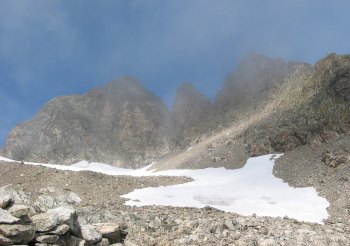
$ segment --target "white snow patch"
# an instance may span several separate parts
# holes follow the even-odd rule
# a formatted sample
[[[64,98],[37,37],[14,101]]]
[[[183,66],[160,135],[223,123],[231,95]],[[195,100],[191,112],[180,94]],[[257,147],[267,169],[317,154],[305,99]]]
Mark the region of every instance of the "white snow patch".
[[[276,178],[272,173],[275,159],[272,154],[263,156],[250,158],[243,168],[234,170],[222,168],[213,168],[190,170],[185,169],[164,171],[148,170],[152,165],[136,170],[119,168],[102,163],[96,163],[84,161],[68,166],[26,162],[25,164],[38,165],[64,170],[78,171],[89,170],[106,174],[111,175],[150,176],[187,176],[193,178],[193,182],[171,186],[153,187],[137,189],[130,193],[122,196],[130,200],[125,204],[138,206],[153,205],[158,205],[184,207],[200,207],[210,206],[228,212],[234,212],[243,215],[250,215],[254,213],[260,216],[285,216],[303,221],[320,223],[329,216],[326,209],[329,205],[327,200],[319,196],[313,187],[301,188],[295,188],[291,187],[281,179]],[[7,161],[14,161],[9,159],[0,157],[0,160]]]
[[[3,157],[0,156],[0,161],[10,162],[14,162],[16,161]]]
[[[244,167],[240,169],[230,170],[223,168],[210,168],[198,170],[174,170],[157,172],[157,175],[182,176],[187,176],[191,177],[196,181],[178,185],[162,187],[138,189],[121,197],[131,199],[125,204],[138,206],[151,205],[178,206],[181,207],[200,207],[210,206],[228,212],[234,212],[243,215],[250,215],[254,213],[260,216],[285,216],[303,221],[322,223],[322,220],[328,217],[326,209],[329,205],[328,201],[325,198],[319,197],[315,189],[311,187],[305,188],[295,188],[291,187],[281,179],[276,178],[272,173],[275,159],[271,155],[259,156],[261,157],[250,158]]]

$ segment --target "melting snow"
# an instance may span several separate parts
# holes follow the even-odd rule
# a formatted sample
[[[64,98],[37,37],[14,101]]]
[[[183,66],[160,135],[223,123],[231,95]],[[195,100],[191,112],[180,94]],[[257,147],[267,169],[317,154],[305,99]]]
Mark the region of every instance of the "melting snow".
[[[150,165],[138,170],[118,168],[102,163],[91,163],[84,161],[68,166],[34,163],[27,163],[25,164],[39,165],[64,170],[80,171],[85,170],[89,170],[111,175],[150,176],[187,176],[193,178],[193,182],[171,186],[153,187],[137,189],[130,193],[122,196],[123,197],[129,199],[125,204],[138,206],[153,205],[163,205],[183,207],[200,207],[210,206],[224,211],[237,213],[243,215],[250,215],[254,213],[260,216],[285,216],[304,221],[319,223],[328,216],[326,209],[329,205],[328,201],[318,195],[315,189],[311,187],[303,188],[294,188],[289,186],[280,179],[276,178],[272,173],[275,159],[272,155],[267,155],[263,156],[250,158],[243,168],[233,170],[222,168],[212,168],[192,170],[182,169],[183,170],[155,171],[149,171]],[[7,161],[13,161],[9,159],[0,157],[0,160]]]

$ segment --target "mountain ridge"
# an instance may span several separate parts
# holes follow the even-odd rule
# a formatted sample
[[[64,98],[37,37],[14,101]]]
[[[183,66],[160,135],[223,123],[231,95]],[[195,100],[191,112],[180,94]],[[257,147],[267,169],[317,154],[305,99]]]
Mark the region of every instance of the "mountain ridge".
[[[191,83],[183,83],[178,89],[171,113],[159,97],[148,91],[134,78],[126,77],[113,81],[103,87],[94,89],[84,95],[64,96],[53,99],[30,121],[22,123],[11,132],[1,153],[13,159],[52,162],[59,162],[66,164],[81,160],[105,162],[122,167],[138,167],[163,159],[158,167],[182,167],[222,165],[232,168],[238,167],[234,159],[244,160],[248,157],[270,153],[289,151],[303,145],[324,140],[327,131],[333,131],[337,133],[347,132],[348,127],[349,97],[349,56],[332,54],[322,59],[313,66],[305,63],[287,62],[280,59],[274,59],[261,55],[254,54],[246,57],[226,79],[222,89],[218,94],[214,104],[205,96],[195,90]],[[204,141],[208,146],[203,145],[198,153],[188,159],[182,159],[181,155],[187,156],[195,152],[181,153],[189,147],[194,147]],[[334,122],[333,118],[339,117],[343,123]],[[235,132],[230,138],[225,135]],[[322,121],[317,122],[321,116]]]

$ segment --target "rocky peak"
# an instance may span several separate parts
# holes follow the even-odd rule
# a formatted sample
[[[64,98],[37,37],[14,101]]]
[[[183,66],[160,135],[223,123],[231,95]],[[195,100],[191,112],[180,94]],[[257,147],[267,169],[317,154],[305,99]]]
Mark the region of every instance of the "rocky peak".
[[[204,121],[207,121],[211,119],[215,113],[214,107],[208,98],[196,90],[191,83],[185,82],[179,86],[175,99],[173,108],[172,115],[175,121],[176,126],[182,129],[192,127],[199,124]]]
[[[117,166],[138,167],[160,157],[171,149],[173,139],[170,113],[160,99],[150,92],[145,90],[137,80],[129,78],[122,78],[108,84],[104,87],[95,89],[83,96],[66,96],[53,99],[36,115],[34,119],[24,123],[12,130],[2,151],[3,155],[19,160],[28,160],[41,162],[72,163],[81,160],[96,161],[110,163]]]
[[[336,100],[350,101],[350,55],[338,55],[333,53],[329,55],[317,62],[314,68],[314,73],[311,79],[313,81],[312,86],[314,90],[321,89],[323,92],[333,96]]]
[[[244,57],[241,61],[233,72],[233,73],[228,76],[224,83],[223,89],[218,94],[216,100],[216,105],[219,110],[226,112],[233,108],[240,107],[246,105],[255,106],[260,103],[270,89],[277,85],[282,83],[284,78],[290,73],[292,72],[295,67],[296,63],[287,63],[280,59],[273,59],[260,54],[252,53]]]

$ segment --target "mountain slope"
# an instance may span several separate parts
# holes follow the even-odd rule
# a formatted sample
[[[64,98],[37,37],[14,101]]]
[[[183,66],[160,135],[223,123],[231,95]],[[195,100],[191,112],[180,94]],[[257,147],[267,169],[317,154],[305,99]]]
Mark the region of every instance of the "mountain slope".
[[[215,166],[234,168],[241,167],[248,157],[270,153],[291,151],[301,146],[310,144],[315,145],[332,140],[340,134],[348,134],[350,129],[350,56],[331,54],[314,65],[284,61],[254,54],[245,58],[228,78],[218,96],[214,107],[207,98],[199,93],[188,83],[183,84],[178,90],[172,113],[170,113],[159,98],[148,92],[135,80],[126,78],[115,81],[102,88],[93,90],[84,96],[68,96],[56,98],[47,104],[36,116],[33,120],[21,124],[12,131],[1,154],[14,159],[49,162],[72,163],[83,159],[111,163],[117,166],[132,167],[143,166],[155,160],[160,160],[157,165],[158,169],[177,168],[195,168]]]
[[[248,70],[259,71],[256,80],[252,81],[239,80],[230,82],[232,90],[228,88],[229,81],[225,82],[226,91],[219,93],[216,105],[224,113],[211,121],[218,121],[224,126],[211,130],[207,129],[206,138],[200,138],[199,143],[192,142],[190,148],[158,162],[157,168],[161,169],[174,168],[196,168],[218,166],[224,166],[230,168],[236,168],[241,166],[249,156],[256,156],[271,153],[291,151],[301,146],[308,145],[319,145],[336,139],[341,135],[347,135],[350,131],[350,105],[349,101],[350,95],[350,56],[331,54],[314,65],[298,63],[282,63],[268,59],[267,70],[261,69],[261,62],[266,63],[264,59],[260,59],[259,62],[249,62]],[[272,76],[273,81],[268,80],[264,81],[258,78],[267,78],[264,73],[270,74],[281,66],[289,68],[283,72],[283,76],[278,72],[278,76]],[[243,86],[247,81],[249,89],[257,82],[257,88],[249,90]],[[232,76],[237,78],[236,70]],[[222,101],[228,102],[223,106]],[[264,87],[263,92],[259,89]],[[238,70],[238,74],[243,72]]]
[[[113,164],[117,166],[139,167],[161,156],[172,148],[173,140],[172,125],[169,112],[161,100],[143,88],[136,80],[129,78],[123,78],[112,82],[102,88],[95,89],[83,96],[78,95],[58,97],[49,102],[32,120],[23,123],[12,130],[1,154],[14,159],[47,162],[71,163],[82,160],[99,161]]]

